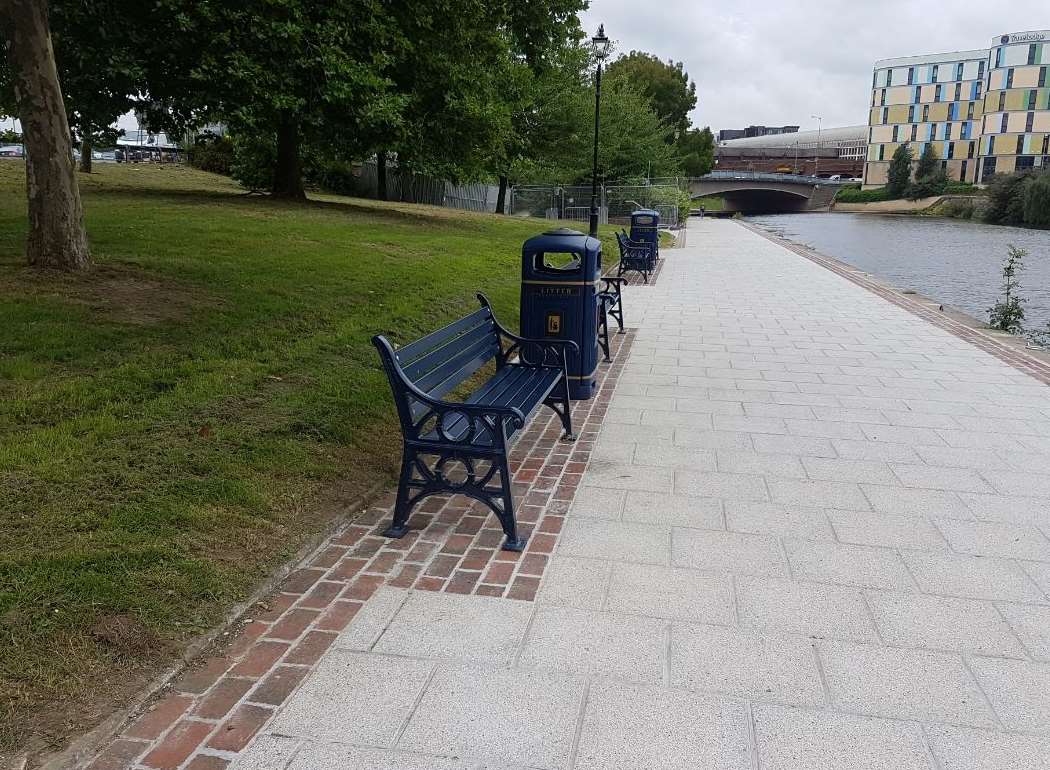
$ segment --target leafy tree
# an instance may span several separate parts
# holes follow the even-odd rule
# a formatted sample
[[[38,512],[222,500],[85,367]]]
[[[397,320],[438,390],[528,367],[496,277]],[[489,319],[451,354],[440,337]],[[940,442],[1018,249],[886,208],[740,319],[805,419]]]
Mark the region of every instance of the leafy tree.
[[[1017,275],[1024,269],[1023,260],[1027,255],[1027,251],[1016,247],[1011,244],[1008,248],[1008,256],[1004,261],[1002,269],[1003,281],[1002,288],[1004,298],[989,309],[990,324],[994,328],[1009,333],[1017,333],[1022,330],[1025,313],[1023,306],[1026,300],[1017,296],[1017,292],[1020,287]]]
[[[689,114],[697,104],[696,87],[684,70],[681,62],[668,61],[664,62],[654,55],[640,51],[632,51],[609,64],[608,71],[609,79],[624,78],[634,84],[651,101],[655,114],[673,130],[677,129],[682,135],[690,126]]]
[[[988,204],[984,213],[985,220],[992,224],[1015,225],[1023,225],[1025,221],[1025,205],[1026,189],[1032,178],[1029,171],[1011,174],[996,174],[988,184]]]
[[[903,196],[911,178],[912,154],[910,147],[902,143],[893,154],[888,171],[888,180],[886,188],[890,198],[895,199]]]
[[[915,172],[915,179],[921,179],[932,176],[939,167],[939,160],[934,151],[932,141],[925,144],[922,154],[919,159]]]
[[[714,160],[715,140],[710,128],[706,127],[700,130],[690,129],[680,136],[678,144],[678,149],[681,154],[683,170],[686,176],[693,177],[699,177],[709,173],[714,166]]]
[[[922,177],[917,177],[915,181],[908,187],[905,195],[908,199],[913,200],[940,195],[944,193],[948,184],[947,172],[938,166],[932,173]]]
[[[236,3],[196,3],[189,0],[166,0],[180,26],[180,37],[184,45],[192,45],[201,58],[194,69],[194,87],[200,100],[212,105],[234,132],[273,146],[271,188],[275,197],[305,198],[302,173],[304,144],[321,143],[348,153],[362,150],[360,137],[373,135],[378,126],[398,128],[404,98],[394,93],[383,69],[404,50],[405,42],[381,0],[246,0]]]
[[[1024,219],[1026,226],[1044,229],[1050,229],[1050,172],[1045,171],[1032,179],[1024,193]]]
[[[90,265],[90,254],[83,222],[83,209],[73,163],[70,131],[53,52],[47,3],[40,0],[8,0],[0,19],[7,63],[0,75],[0,98],[19,115],[24,133],[29,223],[26,251],[28,262],[34,266],[74,271],[87,269]]]

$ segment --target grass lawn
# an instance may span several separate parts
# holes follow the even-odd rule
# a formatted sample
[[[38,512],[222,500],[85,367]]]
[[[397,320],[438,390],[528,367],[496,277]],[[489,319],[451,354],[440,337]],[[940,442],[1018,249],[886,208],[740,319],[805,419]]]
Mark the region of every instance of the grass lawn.
[[[25,228],[24,167],[20,161],[0,161],[0,753],[21,746],[52,747],[97,722],[238,601],[358,494],[395,474],[399,445],[395,416],[370,336],[383,331],[399,341],[420,335],[476,307],[475,290],[487,292],[504,322],[517,326],[520,244],[548,223],[330,197],[304,204],[284,204],[245,194],[228,180],[186,168],[98,164],[91,177],[80,176],[96,269],[87,278],[35,273],[22,265]]]

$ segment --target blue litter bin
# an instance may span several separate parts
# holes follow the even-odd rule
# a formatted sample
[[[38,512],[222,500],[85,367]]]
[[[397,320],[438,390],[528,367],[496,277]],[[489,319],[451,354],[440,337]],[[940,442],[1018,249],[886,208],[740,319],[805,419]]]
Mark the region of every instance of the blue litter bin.
[[[659,245],[658,228],[660,221],[660,215],[658,211],[647,209],[632,211],[631,218],[630,240],[650,244],[654,258],[659,258]]]
[[[601,245],[599,240],[567,228],[560,228],[531,238],[524,243],[522,250],[522,270],[520,326],[522,336],[532,338],[551,338],[572,340],[579,346],[579,354],[570,352],[568,362],[571,399],[583,401],[592,397],[596,388],[595,376],[598,363],[598,284],[601,273]]]

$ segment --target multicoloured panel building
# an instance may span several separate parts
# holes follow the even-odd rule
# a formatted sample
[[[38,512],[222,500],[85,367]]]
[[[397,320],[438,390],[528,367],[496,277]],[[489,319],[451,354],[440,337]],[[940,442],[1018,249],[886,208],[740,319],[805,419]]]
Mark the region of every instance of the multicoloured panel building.
[[[891,157],[901,144],[909,144],[917,160],[929,143],[952,180],[981,183],[994,174],[1036,167],[1050,168],[1050,84],[1047,77],[1050,66],[1050,30],[1007,34],[993,39],[991,48],[876,61],[873,76],[864,179],[865,188],[885,185]]]

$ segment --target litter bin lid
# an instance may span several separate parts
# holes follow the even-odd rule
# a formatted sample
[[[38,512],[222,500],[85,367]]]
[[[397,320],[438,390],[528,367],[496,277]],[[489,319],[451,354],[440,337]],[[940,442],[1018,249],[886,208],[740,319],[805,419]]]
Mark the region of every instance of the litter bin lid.
[[[528,252],[543,251],[555,252],[562,251],[582,251],[601,250],[600,241],[571,228],[557,228],[528,239],[525,243],[523,248]]]

